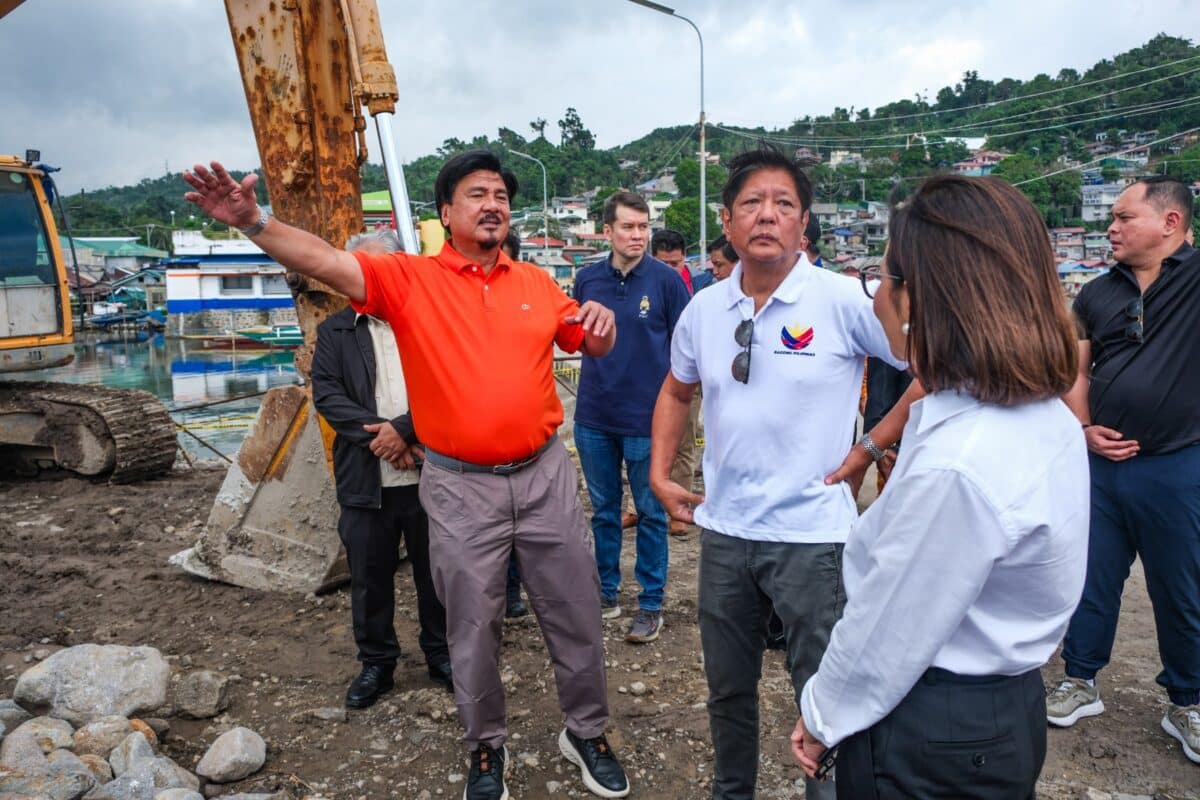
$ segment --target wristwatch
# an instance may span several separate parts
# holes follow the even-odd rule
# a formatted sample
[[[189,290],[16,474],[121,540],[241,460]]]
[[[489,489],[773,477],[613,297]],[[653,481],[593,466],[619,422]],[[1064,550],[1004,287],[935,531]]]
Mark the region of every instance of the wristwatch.
[[[239,228],[239,230],[245,237],[252,237],[262,232],[266,226],[270,218],[268,211],[264,208],[258,205],[259,216],[258,221],[254,224],[247,227]]]
[[[872,457],[873,461],[877,462],[884,458],[886,452],[877,445],[868,433],[863,435],[858,444]]]

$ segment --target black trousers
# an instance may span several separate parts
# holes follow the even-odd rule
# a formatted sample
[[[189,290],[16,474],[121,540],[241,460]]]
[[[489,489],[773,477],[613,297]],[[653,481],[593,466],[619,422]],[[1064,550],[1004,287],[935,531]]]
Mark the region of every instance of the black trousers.
[[[415,583],[420,631],[419,643],[428,665],[449,661],[446,633],[446,611],[436,595],[430,570],[428,520],[419,502],[417,485],[383,488],[381,509],[366,509],[342,506],[338,527],[340,537],[346,550],[351,574],[351,603],[353,628],[359,660],[365,664],[395,665],[401,654],[394,626],[395,600],[394,577],[399,564],[399,543],[403,535]]]
[[[879,723],[846,739],[839,747],[835,779],[838,800],[891,800],[897,798],[960,800],[1032,800],[1046,752],[1045,693],[1039,669],[1017,676],[961,676],[935,668],[928,670],[901,703]]]

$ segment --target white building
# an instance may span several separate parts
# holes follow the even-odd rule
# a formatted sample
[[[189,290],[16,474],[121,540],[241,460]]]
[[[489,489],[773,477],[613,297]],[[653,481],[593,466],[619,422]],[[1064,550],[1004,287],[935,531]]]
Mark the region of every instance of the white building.
[[[176,258],[165,262],[168,329],[174,333],[219,333],[265,324],[295,324],[297,319],[291,293],[285,279],[285,270],[247,238],[209,239],[198,231],[176,231],[173,236]]]
[[[829,162],[830,167],[835,168],[843,164],[850,164],[863,168],[863,157],[861,153],[847,150],[831,150]]]
[[[1081,187],[1082,220],[1086,222],[1102,222],[1110,220],[1112,207],[1125,187],[1125,183],[1118,182],[1093,185],[1085,185]]]

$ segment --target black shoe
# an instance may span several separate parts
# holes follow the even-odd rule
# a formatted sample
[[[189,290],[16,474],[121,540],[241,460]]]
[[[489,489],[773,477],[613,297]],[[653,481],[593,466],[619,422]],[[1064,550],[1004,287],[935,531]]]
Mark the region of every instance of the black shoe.
[[[505,618],[510,619],[524,617],[530,612],[518,592],[517,594],[508,596],[506,605]]]
[[[345,702],[345,707],[358,709],[370,707],[383,695],[394,688],[394,682],[393,677],[394,665],[372,664],[367,664],[351,684],[346,693]]]
[[[447,661],[428,664],[428,674],[431,680],[441,685],[449,692],[453,693],[454,689],[453,682],[453,673],[451,662]]]
[[[504,779],[508,758],[507,747],[497,750],[485,744],[481,744],[471,752],[469,774],[463,796],[464,800],[508,800],[509,795]]]
[[[583,781],[587,789],[598,796],[606,798],[621,798],[627,796],[631,788],[623,769],[613,753],[604,735],[589,739],[581,739],[564,728],[558,739],[560,751],[567,760],[580,767]]]

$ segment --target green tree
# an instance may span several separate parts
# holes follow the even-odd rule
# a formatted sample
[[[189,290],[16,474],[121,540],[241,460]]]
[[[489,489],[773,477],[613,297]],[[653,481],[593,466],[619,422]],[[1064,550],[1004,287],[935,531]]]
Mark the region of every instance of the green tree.
[[[680,160],[676,167],[675,178],[680,197],[699,197],[699,159],[689,159]],[[707,165],[705,182],[708,198],[718,197],[728,178],[728,172],[722,165]]]
[[[604,202],[614,193],[622,190],[622,187],[609,185],[599,188],[589,205],[588,212],[589,218],[593,218],[602,221]]]
[[[1043,171],[1033,158],[1024,154],[1014,154],[999,163],[992,174],[1014,184],[1031,181],[1017,187],[1036,207],[1045,220],[1051,203],[1050,187],[1047,180],[1032,180],[1040,177]]]
[[[572,107],[567,107],[564,118],[558,121],[561,134],[561,147],[582,151],[590,151],[594,149],[595,143],[595,137],[584,125],[576,109]]]
[[[694,252],[698,248],[699,236],[699,197],[683,197],[674,201],[664,212],[664,222],[666,226],[681,233],[688,244],[688,250]],[[719,229],[719,222],[716,214],[708,207],[707,212],[707,231],[710,237],[715,237]]]

